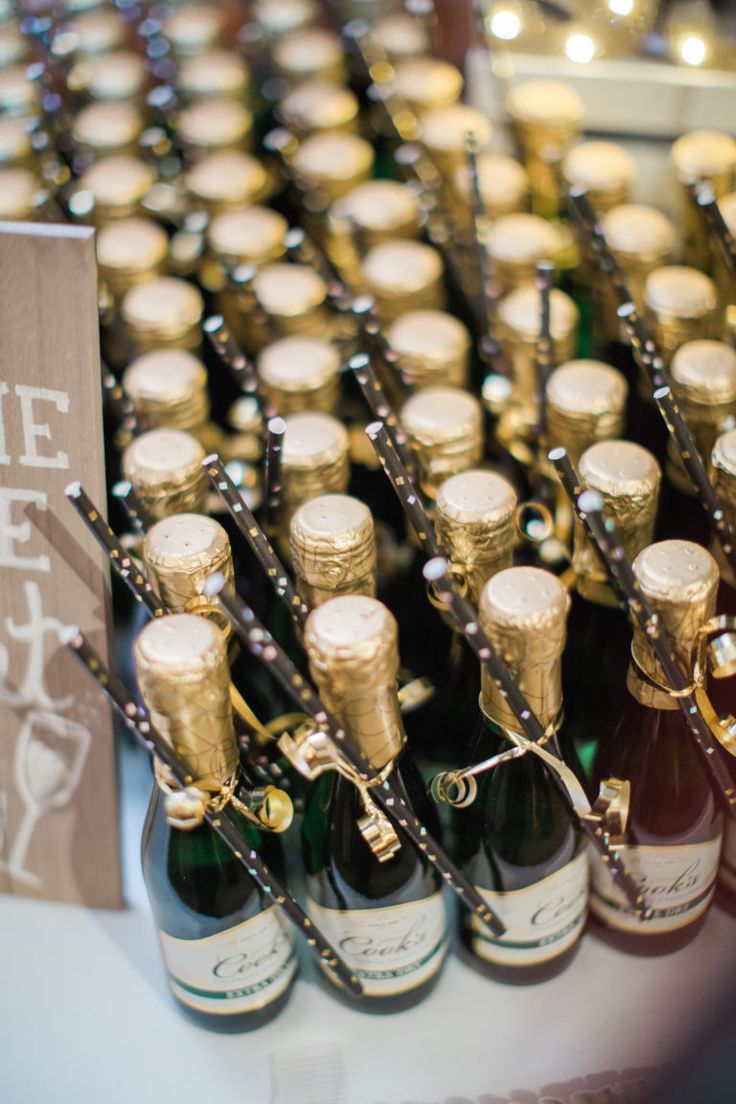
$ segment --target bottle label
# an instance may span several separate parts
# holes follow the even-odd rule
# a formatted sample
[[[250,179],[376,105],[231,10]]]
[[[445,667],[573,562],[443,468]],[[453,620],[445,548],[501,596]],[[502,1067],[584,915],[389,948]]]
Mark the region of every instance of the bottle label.
[[[374,909],[342,910],[320,906],[308,899],[308,913],[341,953],[346,963],[362,982],[365,993],[370,996],[391,996],[417,988],[439,970],[447,951],[448,933],[446,906],[441,891],[415,902]]]
[[[719,877],[722,884],[732,892],[736,893],[736,825],[731,818],[728,818],[725,827]]]
[[[160,932],[163,953],[174,995],[183,1003],[199,1011],[217,1015],[229,1015],[252,1011],[269,1005],[287,989],[296,971],[297,961],[292,932],[276,908],[272,906],[255,917],[224,931],[203,939],[185,940]]]
[[[495,964],[521,967],[534,965],[558,956],[574,944],[581,934],[585,923],[588,897],[588,869],[587,856],[584,849],[570,863],[531,886],[515,891],[499,892],[477,887],[482,897],[503,922],[507,930],[502,936],[494,937],[483,928],[475,916],[471,917],[472,949],[478,957]]]
[[[694,921],[707,910],[714,891],[722,839],[720,835],[714,839],[700,844],[677,846],[625,846],[621,848],[622,855],[634,878],[640,886],[653,915],[645,921],[637,917],[620,889],[613,883],[608,870],[596,853],[591,852],[591,911],[610,927],[641,934],[657,934],[676,930]]]

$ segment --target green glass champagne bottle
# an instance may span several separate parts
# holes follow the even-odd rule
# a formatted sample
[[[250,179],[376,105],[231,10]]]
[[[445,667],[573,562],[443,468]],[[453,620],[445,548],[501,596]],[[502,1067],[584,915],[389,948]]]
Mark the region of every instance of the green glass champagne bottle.
[[[723,833],[723,816],[707,770],[645,634],[635,625],[627,685],[629,699],[616,726],[599,748],[593,771],[593,783],[612,776],[631,781],[631,794],[624,857],[653,911],[646,920],[636,916],[596,855],[592,857],[591,913],[601,934],[618,947],[640,954],[665,954],[688,943],[702,926],[714,893]],[[689,672],[699,630],[715,610],[718,571],[713,557],[701,546],[690,541],[670,540],[652,544],[638,555],[633,565],[639,584],[670,637],[678,663]]]
[[[157,927],[171,991],[181,1008],[202,1025],[217,1031],[243,1031],[263,1025],[277,1015],[288,999],[297,968],[293,933],[277,908],[269,903],[234,855],[206,823],[191,823],[182,804],[188,794],[175,790],[165,772],[159,770],[143,833],[142,858],[144,876]],[[196,788],[211,798],[239,782],[239,763],[229,698],[229,670],[225,638],[215,624],[202,616],[175,614],[148,623],[135,640],[134,655],[140,692],[154,724],[187,762]],[[282,859],[279,841],[240,815],[245,846],[253,846],[280,875]]]
[[[508,929],[502,936],[491,938],[466,911],[461,918],[461,939],[475,966],[498,980],[515,983],[535,983],[559,973],[573,957],[585,924],[588,892],[587,858],[579,827],[545,767],[535,755],[505,762],[478,776],[476,799],[457,816],[465,821],[459,843],[463,868]],[[506,662],[544,728],[560,726],[562,713],[561,664],[568,600],[566,588],[554,574],[534,567],[513,567],[496,574],[483,588],[479,609],[480,626]],[[511,748],[506,732],[518,730],[518,723],[499,687],[484,669],[482,676],[481,717],[473,762],[478,762]],[[548,750],[559,756],[559,744],[554,732],[547,740]]]
[[[303,851],[307,876],[308,910],[364,985],[361,1008],[378,1012],[396,1012],[420,1002],[434,986],[446,955],[448,943],[447,918],[440,877],[399,832],[397,836],[370,800],[370,788],[357,788],[352,780],[331,772],[318,779],[309,798],[303,825]],[[305,642],[312,676],[327,707],[341,722],[381,777],[389,777],[432,833],[438,828],[416,768],[404,751],[405,737],[396,691],[398,667],[397,624],[389,610],[377,600],[364,595],[346,595],[326,601],[310,614],[305,631]]]

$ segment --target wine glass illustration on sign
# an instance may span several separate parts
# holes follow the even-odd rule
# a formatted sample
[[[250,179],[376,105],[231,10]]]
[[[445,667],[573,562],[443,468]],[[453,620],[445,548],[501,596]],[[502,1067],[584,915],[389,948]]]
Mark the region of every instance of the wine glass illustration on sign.
[[[23,799],[25,811],[12,843],[7,863],[0,864],[13,877],[32,887],[40,887],[43,879],[25,868],[25,864],[33,833],[39,819],[50,812],[64,808],[70,801],[79,784],[91,743],[91,735],[86,727],[68,718],[40,710],[30,710],[24,718],[17,740],[14,763],[15,780],[18,792]]]

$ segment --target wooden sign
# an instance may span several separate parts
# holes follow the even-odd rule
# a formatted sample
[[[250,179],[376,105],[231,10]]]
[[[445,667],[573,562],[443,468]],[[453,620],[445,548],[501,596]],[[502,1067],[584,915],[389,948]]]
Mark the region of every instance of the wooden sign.
[[[63,490],[72,479],[81,479],[95,501],[104,503],[105,492],[94,232],[89,228],[0,222],[0,891],[114,908],[121,905],[120,871],[113,735],[110,711],[93,682],[59,641],[67,625],[79,624],[103,656],[107,656],[110,619],[109,575],[105,560],[67,502]]]

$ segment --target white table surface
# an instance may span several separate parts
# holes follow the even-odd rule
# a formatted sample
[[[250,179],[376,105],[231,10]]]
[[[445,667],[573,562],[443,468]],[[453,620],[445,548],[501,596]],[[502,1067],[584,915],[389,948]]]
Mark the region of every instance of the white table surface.
[[[288,1007],[274,1023],[250,1035],[220,1036],[188,1023],[176,1010],[167,993],[154,929],[140,875],[137,850],[149,785],[147,765],[129,751],[124,755],[123,810],[128,909],[117,913],[10,898],[0,900],[0,1099],[5,1104],[157,1104],[166,1100],[226,1104],[497,1104],[510,1099],[528,1104],[548,1096],[568,1102],[571,1092],[637,1078],[677,1055],[733,977],[736,954],[736,920],[715,909],[695,942],[675,955],[648,959],[625,956],[587,934],[574,963],[559,977],[539,987],[509,987],[489,981],[453,957],[431,997],[415,1009],[397,1016],[370,1016],[347,1009],[315,985],[311,963],[304,963]],[[330,1081],[329,1058],[337,1068],[342,1091],[307,1093],[310,1072]],[[289,1061],[298,1064],[297,1090],[287,1088]],[[327,1057],[310,1059],[311,1049],[328,1047]]]

